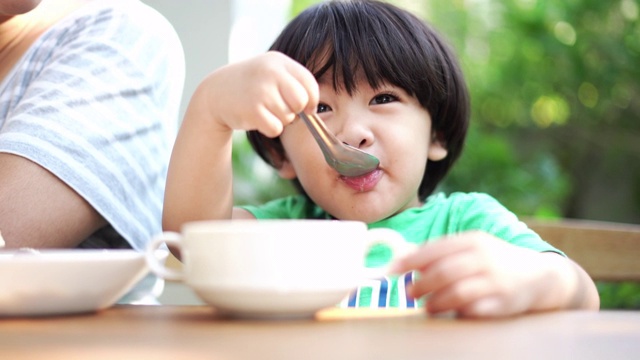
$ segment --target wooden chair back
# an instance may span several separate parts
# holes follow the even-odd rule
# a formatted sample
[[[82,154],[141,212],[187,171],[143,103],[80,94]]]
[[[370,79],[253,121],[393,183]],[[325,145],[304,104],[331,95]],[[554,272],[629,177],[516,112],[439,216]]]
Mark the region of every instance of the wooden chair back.
[[[596,281],[631,281],[640,282],[640,225],[595,221],[566,219],[558,220],[531,220],[524,220],[527,225],[536,232],[546,241],[566,253],[566,255],[581,265],[590,276]]]

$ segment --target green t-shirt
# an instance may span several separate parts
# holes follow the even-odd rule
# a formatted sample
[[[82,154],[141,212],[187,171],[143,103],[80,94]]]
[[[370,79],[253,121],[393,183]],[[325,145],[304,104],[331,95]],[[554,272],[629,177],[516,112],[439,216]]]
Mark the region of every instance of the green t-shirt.
[[[408,242],[421,244],[435,240],[443,236],[471,230],[480,230],[491,234],[512,244],[541,252],[550,251],[565,255],[543,240],[493,197],[480,193],[453,193],[448,196],[441,193],[430,196],[422,207],[408,209],[391,217],[368,225],[369,228],[391,228],[401,233]],[[373,279],[362,285],[347,299],[340,304],[344,306],[369,307],[416,307],[422,305],[408,297],[404,291],[405,285],[413,281],[416,274],[409,273],[399,276],[388,276],[382,279]],[[275,200],[260,206],[242,206],[258,219],[333,219],[330,215],[302,195],[298,195]],[[388,249],[375,246],[366,258],[366,266],[380,266],[389,262],[390,256]]]

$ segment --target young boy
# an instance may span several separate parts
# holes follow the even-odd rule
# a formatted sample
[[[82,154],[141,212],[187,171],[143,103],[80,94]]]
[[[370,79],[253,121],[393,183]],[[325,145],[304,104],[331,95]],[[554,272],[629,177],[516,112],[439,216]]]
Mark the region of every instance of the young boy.
[[[593,282],[581,268],[537,236],[488,194],[450,194],[431,194],[461,153],[469,118],[469,102],[465,83],[453,53],[433,29],[408,12],[383,2],[356,0],[327,2],[308,9],[288,24],[267,54],[221,68],[204,79],[191,100],[172,155],[165,197],[164,224],[166,230],[177,230],[187,221],[206,219],[269,218],[299,218],[360,220],[372,227],[389,227],[401,232],[409,243],[426,244],[413,254],[395,263],[394,270],[403,276],[384,278],[370,289],[361,289],[349,303],[354,306],[410,306],[429,293],[425,306],[430,313],[453,311],[468,317],[498,317],[536,311],[573,308],[598,309],[599,298]],[[247,130],[252,147],[286,179],[293,180],[302,195],[272,201],[262,206],[233,207],[231,147],[233,130]],[[360,177],[343,177],[329,167],[307,128],[295,115],[301,111],[318,113],[329,129],[342,141],[378,157],[380,168]],[[383,262],[385,254],[371,253],[368,263]]]

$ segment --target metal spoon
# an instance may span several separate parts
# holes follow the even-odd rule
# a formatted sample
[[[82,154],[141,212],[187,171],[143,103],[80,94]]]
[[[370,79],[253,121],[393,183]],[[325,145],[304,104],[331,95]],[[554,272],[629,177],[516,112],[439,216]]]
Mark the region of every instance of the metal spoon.
[[[366,174],[376,169],[379,165],[379,161],[376,157],[340,141],[326,128],[322,120],[315,114],[308,115],[301,112],[298,114],[307,126],[321,149],[328,164],[340,174],[349,177],[354,177]]]

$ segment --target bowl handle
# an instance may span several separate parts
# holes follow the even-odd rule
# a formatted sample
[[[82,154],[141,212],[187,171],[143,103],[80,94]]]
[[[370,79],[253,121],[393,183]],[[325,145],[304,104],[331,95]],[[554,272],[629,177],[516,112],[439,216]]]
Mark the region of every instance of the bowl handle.
[[[396,260],[414,251],[419,247],[416,244],[408,242],[405,239],[400,233],[392,229],[386,228],[374,228],[367,231],[367,245],[369,250],[375,245],[379,244],[384,245],[390,248],[392,254],[392,258],[388,264],[380,267],[370,268],[366,268],[365,273],[367,279],[374,279],[383,277],[389,275],[390,265]]]

